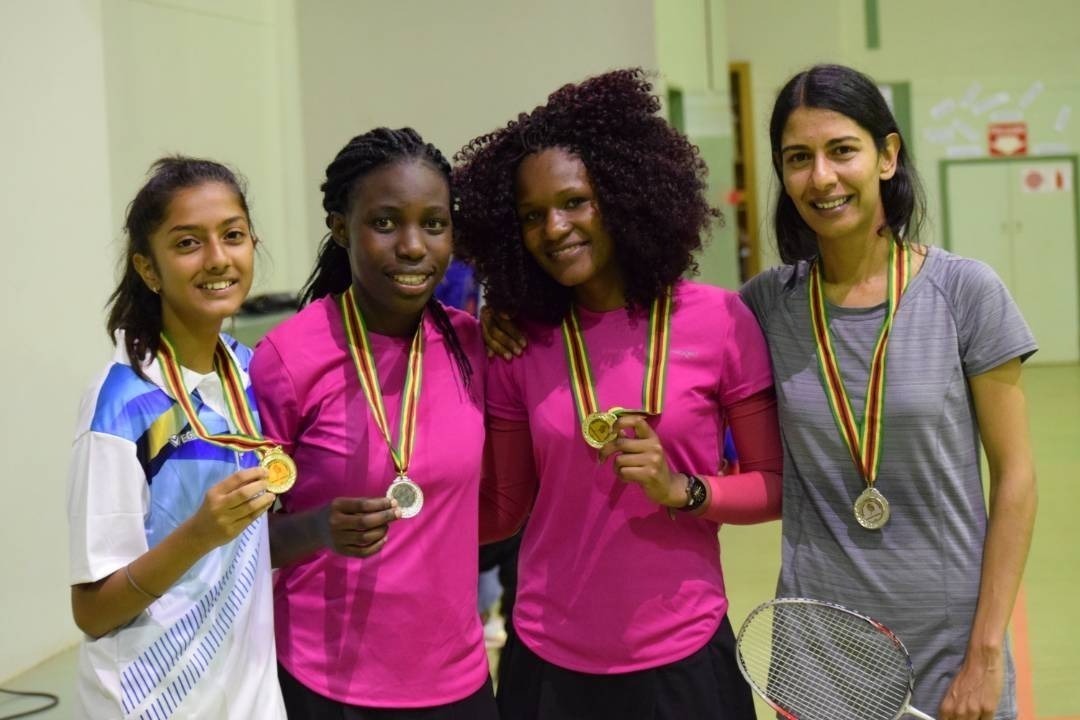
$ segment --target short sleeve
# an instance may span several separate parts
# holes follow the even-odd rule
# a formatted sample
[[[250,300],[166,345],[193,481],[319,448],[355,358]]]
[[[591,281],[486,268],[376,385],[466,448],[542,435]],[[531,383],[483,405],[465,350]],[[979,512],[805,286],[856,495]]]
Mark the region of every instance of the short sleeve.
[[[766,343],[759,323],[739,295],[732,293],[727,295],[728,332],[723,343],[719,395],[721,405],[728,407],[756,393],[773,385],[771,361]]]
[[[134,443],[121,437],[90,430],[79,435],[74,442],[69,472],[68,495],[69,542],[69,582],[73,585],[97,581],[113,573],[147,551],[148,546],[144,521],[149,507],[149,489],[144,472],[138,460]]]
[[[271,340],[264,338],[255,349],[248,371],[250,376],[264,436],[280,444],[286,453],[291,454],[298,433],[300,414],[295,386],[280,353]]]
[[[524,360],[520,358],[508,361],[501,358],[495,358],[488,363],[486,377],[486,408],[489,415],[503,419],[518,421],[528,421],[528,415],[517,374],[523,371]]]
[[[956,259],[957,269],[952,292],[954,310],[960,347],[960,355],[966,376],[974,376],[992,369],[1014,358],[1025,360],[1037,350],[1037,343],[1013,298],[994,270],[984,263],[969,259]]]
[[[780,289],[780,279],[778,275],[778,269],[774,268],[763,271],[746,282],[739,291],[743,301],[757,319],[760,324],[764,326]]]

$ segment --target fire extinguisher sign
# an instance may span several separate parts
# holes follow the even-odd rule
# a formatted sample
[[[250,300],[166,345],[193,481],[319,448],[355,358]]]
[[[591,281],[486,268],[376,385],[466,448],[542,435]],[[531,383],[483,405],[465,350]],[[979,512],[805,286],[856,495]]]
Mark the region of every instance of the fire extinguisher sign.
[[[1028,131],[1026,122],[1001,122],[988,124],[988,147],[989,155],[994,157],[1009,156],[1023,156],[1028,154]]]

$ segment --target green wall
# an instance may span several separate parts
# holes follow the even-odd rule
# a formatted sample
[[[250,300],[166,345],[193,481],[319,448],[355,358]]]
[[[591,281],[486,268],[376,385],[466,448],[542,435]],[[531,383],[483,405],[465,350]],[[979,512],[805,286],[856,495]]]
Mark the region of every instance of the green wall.
[[[699,259],[700,279],[711,284],[732,288],[739,286],[734,207],[727,204],[727,198],[734,185],[734,150],[729,92],[727,36],[727,0],[655,0],[657,59],[661,75],[658,83],[680,90],[683,102],[682,110],[674,109],[674,114],[681,119],[684,131],[699,148],[709,170],[709,200],[724,212],[725,222],[715,227]],[[674,119],[669,107],[669,118]]]
[[[857,67],[881,82],[910,83],[914,155],[928,194],[931,221],[926,240],[940,244],[938,161],[945,157],[986,153],[986,123],[994,118],[1026,120],[1032,151],[1042,147],[1048,155],[1075,152],[1080,143],[1080,105],[1080,4],[1071,0],[1041,0],[1024,6],[1002,0],[931,0],[877,1],[879,48],[867,48],[866,0],[816,0],[812,3],[792,3],[785,0],[727,0],[730,59],[751,62],[757,135],[755,139],[760,197],[770,204],[777,187],[769,165],[767,126],[774,94],[792,74],[816,62],[837,62]],[[1064,107],[1069,117],[1060,131],[1054,127]],[[763,244],[770,253],[775,246],[771,236]],[[999,106],[989,107],[999,96],[1005,101]]]

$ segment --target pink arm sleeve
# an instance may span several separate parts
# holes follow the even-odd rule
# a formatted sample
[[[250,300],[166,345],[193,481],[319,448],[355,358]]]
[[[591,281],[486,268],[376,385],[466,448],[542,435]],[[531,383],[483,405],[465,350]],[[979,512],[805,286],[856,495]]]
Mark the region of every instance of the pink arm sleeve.
[[[533,503],[538,487],[528,423],[489,416],[487,420],[487,438],[480,490],[480,544],[493,542],[513,535],[523,524]]]
[[[768,388],[735,403],[728,408],[728,417],[738,455],[739,472],[733,475],[703,476],[702,480],[709,486],[709,498],[703,517],[722,524],[752,524],[780,518],[781,506],[783,454],[779,434],[776,399],[773,388]]]

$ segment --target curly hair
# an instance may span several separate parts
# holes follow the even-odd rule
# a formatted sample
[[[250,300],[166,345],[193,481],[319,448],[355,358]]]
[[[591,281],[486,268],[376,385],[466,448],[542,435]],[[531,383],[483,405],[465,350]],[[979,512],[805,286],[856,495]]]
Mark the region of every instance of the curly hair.
[[[546,103],[489,134],[474,139],[455,155],[454,188],[459,204],[455,222],[455,253],[473,264],[485,288],[486,301],[496,310],[551,325],[560,321],[573,303],[573,289],[560,285],[545,272],[525,248],[516,209],[515,183],[518,166],[524,157],[551,148],[562,148],[582,160],[596,194],[604,228],[612,239],[630,310],[647,306],[664,289],[686,273],[698,270],[693,254],[702,247],[702,235],[721,214],[706,199],[707,168],[696,146],[658,115],[660,104],[642,68],[617,70],[564,86],[550,95]]]

